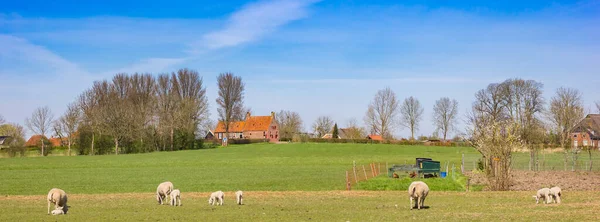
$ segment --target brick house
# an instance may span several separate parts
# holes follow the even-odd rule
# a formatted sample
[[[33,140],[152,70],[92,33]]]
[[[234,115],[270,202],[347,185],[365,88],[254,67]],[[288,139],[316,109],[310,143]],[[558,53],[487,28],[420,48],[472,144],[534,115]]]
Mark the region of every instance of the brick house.
[[[229,134],[228,138],[235,139],[267,139],[271,142],[275,142],[279,141],[279,128],[275,120],[275,113],[272,111],[270,116],[251,116],[251,112],[247,112],[246,116],[244,121],[231,122],[229,129]],[[215,130],[214,129],[214,134],[215,138],[219,139],[223,139],[225,135],[225,124],[221,121],[219,121]]]
[[[600,114],[589,114],[581,121],[575,126],[570,136],[571,136],[572,146],[576,148],[579,147],[587,147],[600,148]]]

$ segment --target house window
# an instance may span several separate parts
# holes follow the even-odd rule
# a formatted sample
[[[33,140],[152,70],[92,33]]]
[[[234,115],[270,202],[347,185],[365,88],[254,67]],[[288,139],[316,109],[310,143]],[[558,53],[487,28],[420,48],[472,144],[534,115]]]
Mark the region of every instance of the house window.
[[[577,138],[577,135],[574,135],[574,138]]]
[[[588,146],[588,140],[583,140],[583,146]]]

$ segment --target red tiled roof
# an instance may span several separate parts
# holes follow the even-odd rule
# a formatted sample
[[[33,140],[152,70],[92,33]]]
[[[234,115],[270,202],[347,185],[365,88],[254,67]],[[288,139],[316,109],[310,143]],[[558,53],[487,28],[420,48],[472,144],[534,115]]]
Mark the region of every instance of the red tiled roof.
[[[235,122],[230,122],[229,125],[229,132],[232,133],[239,133],[243,132],[244,127],[245,123],[244,121],[239,121]],[[225,124],[221,121],[219,121],[215,130],[214,133],[224,133],[225,131]]]
[[[272,121],[272,116],[250,116],[250,117],[246,119],[244,131],[267,131]]]
[[[239,133],[247,131],[267,131],[274,118],[273,116],[250,116],[248,115],[244,121],[230,122],[229,133]],[[214,133],[225,133],[225,124],[221,121],[219,121],[215,130],[214,129]]]
[[[26,147],[32,147],[36,146],[41,145],[41,143],[40,141],[42,137],[42,135],[33,135],[25,144]]]
[[[381,141],[383,140],[382,136],[378,135],[368,135],[368,137],[366,138],[374,140]]]

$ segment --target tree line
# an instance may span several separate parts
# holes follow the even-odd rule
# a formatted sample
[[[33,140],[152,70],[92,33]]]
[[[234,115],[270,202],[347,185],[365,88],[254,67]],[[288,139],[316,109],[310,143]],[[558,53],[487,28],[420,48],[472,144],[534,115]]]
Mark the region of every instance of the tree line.
[[[25,122],[28,129],[37,134],[44,135],[53,134],[62,139],[70,152],[72,146],[76,146],[79,154],[135,153],[139,152],[166,151],[201,148],[203,143],[200,139],[207,130],[215,128],[215,123],[209,119],[208,104],[203,78],[195,70],[181,69],[175,72],[156,75],[135,73],[130,75],[123,73],[117,74],[110,80],[95,81],[91,87],[80,94],[77,100],[68,105],[66,112],[56,119],[48,107],[37,108]],[[515,125],[515,134],[532,153],[532,160],[535,155],[535,145],[542,143],[556,143],[567,147],[570,130],[585,114],[580,92],[575,89],[559,88],[548,104],[543,97],[543,84],[533,80],[509,79],[503,82],[490,84],[476,93],[470,114],[462,118],[458,114],[458,101],[444,96],[433,105],[432,124],[436,127],[435,134],[441,135],[441,140],[448,140],[449,133],[458,132],[456,125],[463,118],[470,127],[460,135],[475,142],[487,126],[508,122]],[[355,119],[348,120],[344,129],[345,136],[351,139],[363,139],[368,134],[377,134],[386,139],[394,139],[393,131],[405,127],[411,131],[410,139],[414,139],[422,123],[424,108],[416,97],[410,96],[401,101],[389,87],[378,91],[368,106],[363,120],[364,127]],[[244,120],[245,114],[252,109],[244,106],[244,95],[245,85],[242,78],[231,73],[222,73],[217,76],[218,95],[215,100],[218,112],[218,120],[223,122],[228,133],[230,123]],[[275,116],[280,128],[280,137],[289,139],[303,132],[303,122],[299,113],[288,110],[280,110]],[[309,129],[318,137],[331,133],[339,134],[338,125],[331,116],[319,116]],[[24,144],[24,127],[0,120],[0,134],[9,135],[17,139],[11,142],[15,147]],[[41,152],[45,155],[47,143],[41,142]],[[600,113],[600,102],[595,103]],[[491,159],[492,154],[483,154]]]

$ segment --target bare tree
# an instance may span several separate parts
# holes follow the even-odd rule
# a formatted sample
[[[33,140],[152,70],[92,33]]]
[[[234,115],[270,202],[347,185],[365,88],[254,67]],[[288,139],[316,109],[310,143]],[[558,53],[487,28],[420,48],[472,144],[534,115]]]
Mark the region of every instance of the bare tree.
[[[5,120],[3,116],[1,114],[0,117],[0,124],[4,124],[5,122]]]
[[[78,128],[81,118],[81,113],[77,103],[72,103],[67,106],[67,109],[63,115],[59,119],[55,121],[55,129],[56,133],[59,138],[66,138],[67,142],[68,150],[68,155],[71,156],[71,147],[74,142],[76,132]]]
[[[543,84],[540,83],[533,80],[513,79],[509,79],[500,84],[500,88],[502,89],[502,98],[507,115],[513,122],[517,123],[519,136],[524,145],[530,150],[530,170],[534,169],[535,171],[537,165],[535,163],[537,148],[536,150],[537,144],[543,143],[543,125],[540,115],[544,108],[544,104],[545,102],[542,93]]]
[[[302,126],[303,122],[300,116],[297,112],[282,110],[276,115],[276,120],[279,126],[279,134],[281,138],[292,138],[292,136],[302,131]]]
[[[206,96],[206,90],[203,85],[203,81],[197,71],[186,69],[181,69],[171,77],[174,81],[173,87],[175,98],[177,111],[175,117],[175,125],[181,133],[191,137],[192,141],[195,137],[195,133],[200,125],[208,119],[208,104]]]
[[[411,97],[405,99],[400,109],[401,117],[400,123],[406,127],[410,128],[411,132],[411,139],[414,139],[414,134],[419,128],[419,124],[422,119],[422,117],[424,110],[421,105],[418,99]]]
[[[393,136],[393,132],[396,127],[397,122],[396,117],[398,113],[398,106],[399,102],[397,98],[395,93],[388,87],[378,91],[373,100],[369,105],[364,120],[365,123],[370,130],[372,134],[378,134],[387,139],[391,138]]]
[[[600,101],[596,101],[595,103],[597,111],[595,112],[600,113]]]
[[[40,107],[36,108],[32,114],[31,118],[27,118],[25,122],[28,128],[35,133],[41,135],[41,140],[42,144],[41,147],[42,155],[46,155],[44,142],[45,134],[51,129],[51,125],[53,120],[53,115],[49,107],[45,106],[46,107]]]
[[[115,146],[114,151],[116,155],[119,154],[119,145],[122,140],[132,138],[134,133],[134,132],[131,126],[134,126],[133,117],[135,115],[131,101],[127,97],[131,90],[131,86],[129,83],[129,77],[125,74],[116,74],[113,78],[111,83],[103,81],[100,89],[96,92],[100,99],[101,116],[103,121],[101,123],[103,132],[112,137]]]
[[[333,126],[333,120],[328,116],[319,116],[315,121],[312,126],[313,132],[317,133],[319,138],[331,131]]]
[[[229,132],[229,127],[230,123],[236,121],[235,117],[243,116],[244,106],[243,107],[244,91],[245,86],[241,77],[235,76],[231,73],[222,73],[217,77],[218,91],[218,96],[216,100],[218,107],[218,112],[220,120],[224,123],[225,133],[227,136]]]
[[[443,136],[443,140],[446,141],[448,132],[452,131],[456,125],[458,110],[458,102],[455,100],[451,100],[447,97],[444,97],[439,100],[437,100],[434,106],[433,110],[433,114],[434,124],[437,128],[441,132]]]
[[[561,147],[566,148],[570,133],[573,128],[584,116],[584,109],[581,94],[578,90],[569,88],[561,88],[557,89],[556,94],[551,100],[549,112],[549,116],[557,132],[560,136]]]
[[[162,74],[158,76],[157,87],[157,91],[158,121],[159,133],[162,139],[168,133],[169,140],[170,150],[173,151],[174,141],[175,116],[176,104],[177,104],[176,99],[175,93],[173,87],[173,80],[169,74]],[[163,141],[163,146],[162,150],[166,150],[165,146],[167,143]]]
[[[356,119],[352,118],[353,119],[348,120],[345,130],[346,137],[349,139],[364,139],[366,136],[366,131],[364,128],[364,127],[359,126],[358,122]]]
[[[82,112],[82,124],[86,125],[90,127],[92,132],[91,149],[90,154],[94,155],[95,134],[99,131],[100,126],[99,112],[99,108],[98,99],[94,90],[97,87],[93,87],[85,91],[80,95],[78,101],[79,107]],[[100,82],[94,82],[94,86],[100,84]]]
[[[153,119],[156,105],[156,80],[149,74],[141,74],[135,73],[129,78],[130,89],[127,96],[129,101],[130,101],[135,115],[132,116],[133,120],[133,135],[134,139],[139,140],[143,147],[144,144],[144,139]]]

